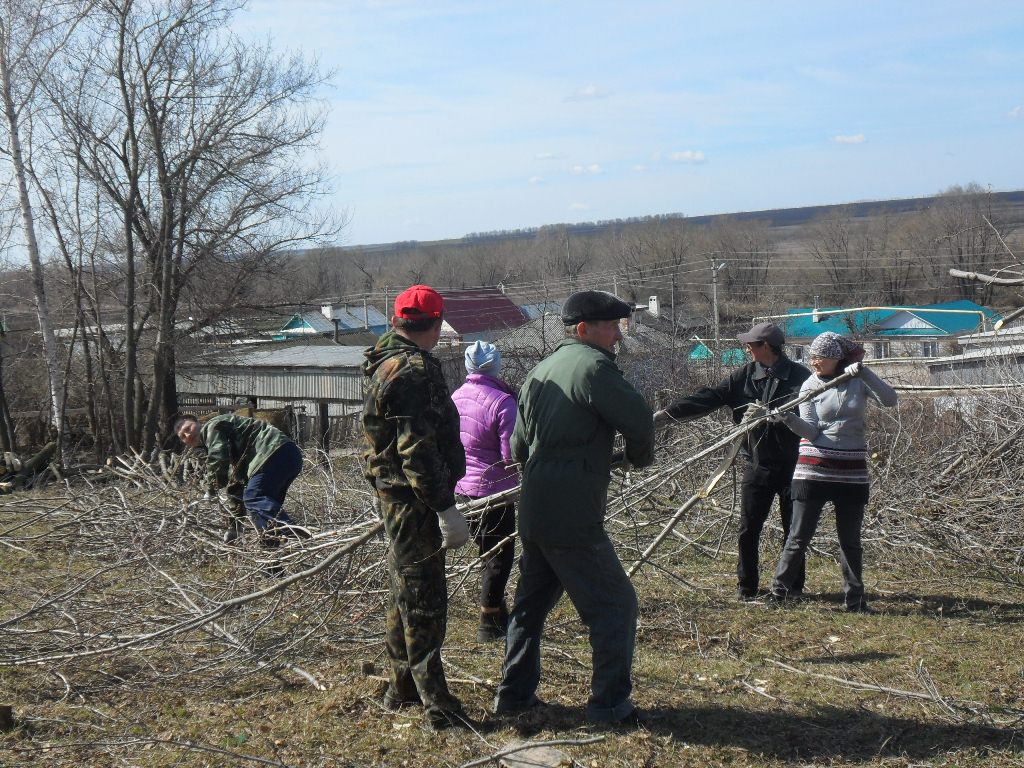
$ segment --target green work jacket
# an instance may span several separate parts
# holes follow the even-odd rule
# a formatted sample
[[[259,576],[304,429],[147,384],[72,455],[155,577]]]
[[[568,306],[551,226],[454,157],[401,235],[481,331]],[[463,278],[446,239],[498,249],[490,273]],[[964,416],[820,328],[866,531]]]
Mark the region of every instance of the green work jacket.
[[[252,476],[259,472],[266,460],[281,447],[292,441],[283,432],[270,424],[259,419],[228,414],[224,414],[211,419],[201,426],[202,441],[207,451],[207,484],[210,489],[232,486],[245,485]]]
[[[615,433],[623,434],[626,457],[633,466],[642,467],[653,463],[654,433],[652,411],[640,394],[625,380],[611,353],[574,338],[567,338],[528,374],[520,394],[517,420],[511,443],[512,455],[524,467],[519,519],[520,534],[524,541],[555,546],[587,546],[601,541]]]

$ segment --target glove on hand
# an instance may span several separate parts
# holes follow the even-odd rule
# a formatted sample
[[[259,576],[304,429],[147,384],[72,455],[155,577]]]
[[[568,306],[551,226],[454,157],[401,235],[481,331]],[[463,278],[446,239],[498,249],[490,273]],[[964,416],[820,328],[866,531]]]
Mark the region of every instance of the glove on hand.
[[[775,411],[770,413],[768,419],[771,424],[784,424],[788,425],[798,418],[796,414],[792,411]]]
[[[767,407],[763,404],[759,402],[751,402],[748,406],[743,415],[741,423],[747,423],[759,417],[766,415],[768,411]]]
[[[202,497],[202,501],[207,504],[211,504],[214,500],[215,497],[211,491],[207,490]]]
[[[470,537],[470,527],[462,514],[454,505],[438,513],[439,523],[442,535],[442,546],[446,549],[456,549],[466,544]]]
[[[854,362],[848,366],[844,369],[844,373],[856,377],[862,372],[863,366],[861,362]]]
[[[667,410],[659,410],[654,413],[653,418],[655,427],[658,427],[673,421]]]

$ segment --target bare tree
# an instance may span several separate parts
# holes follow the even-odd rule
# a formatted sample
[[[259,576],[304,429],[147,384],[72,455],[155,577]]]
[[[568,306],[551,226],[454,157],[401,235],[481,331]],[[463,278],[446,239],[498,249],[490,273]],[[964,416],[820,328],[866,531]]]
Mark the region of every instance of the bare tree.
[[[21,228],[32,273],[37,315],[47,369],[52,419],[58,434],[58,445],[62,445],[64,433],[63,406],[65,398],[61,367],[48,299],[32,201],[30,196],[28,163],[22,143],[22,126],[27,113],[32,109],[42,76],[90,7],[88,3],[49,2],[42,0],[5,0],[0,7],[0,100],[3,106],[6,135],[6,153],[11,163],[16,184],[21,217]]]
[[[62,117],[60,142],[76,168],[98,191],[101,206],[120,222],[120,236],[110,238],[120,252],[124,328],[123,418],[125,443],[149,449],[176,410],[176,341],[258,290],[260,279],[280,268],[283,249],[316,242],[336,231],[314,205],[322,189],[323,171],[302,161],[323,127],[323,112],[309,108],[320,79],[316,69],[300,59],[277,57],[266,47],[248,45],[231,34],[227,25],[241,3],[230,0],[102,0],[90,18],[89,34],[79,41],[78,55],[84,63],[77,80],[50,83],[50,93]],[[179,326],[178,307],[184,295],[208,312],[183,328]],[[152,338],[147,361],[140,354],[144,334]],[[144,377],[139,365],[145,362],[149,372]]]

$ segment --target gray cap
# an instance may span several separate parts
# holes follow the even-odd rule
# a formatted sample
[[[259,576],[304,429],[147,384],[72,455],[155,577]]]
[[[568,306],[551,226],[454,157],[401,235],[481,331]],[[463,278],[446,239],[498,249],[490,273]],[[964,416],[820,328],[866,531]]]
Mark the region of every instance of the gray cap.
[[[738,334],[737,339],[741,342],[745,344],[765,342],[772,346],[782,346],[785,342],[785,337],[783,332],[776,324],[769,322],[765,322],[754,325],[749,331]]]

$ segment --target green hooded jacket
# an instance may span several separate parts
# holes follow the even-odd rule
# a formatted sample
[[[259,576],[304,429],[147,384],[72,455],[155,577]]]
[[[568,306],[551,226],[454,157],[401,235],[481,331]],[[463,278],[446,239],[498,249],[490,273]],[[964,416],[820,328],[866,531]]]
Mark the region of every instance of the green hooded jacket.
[[[224,414],[211,419],[201,426],[202,439],[207,451],[207,485],[211,489],[233,486],[236,493],[259,471],[268,458],[281,447],[291,441],[289,437],[272,425],[259,419],[228,414]]]
[[[467,468],[460,434],[460,419],[443,376],[441,366],[435,357],[393,331],[389,331],[380,337],[376,345],[365,352],[364,375],[369,378],[364,404],[362,422],[366,447],[363,456],[365,477],[383,495],[400,496],[411,491],[420,502],[435,511],[442,511],[455,504],[454,487]]]
[[[588,546],[602,540],[613,445],[616,431],[624,436],[626,457],[633,466],[645,467],[654,461],[654,415],[644,399],[624,378],[611,353],[574,338],[567,338],[528,374],[520,393],[517,422],[511,441],[512,457],[524,467],[519,517],[520,537],[533,543],[562,546]]]

